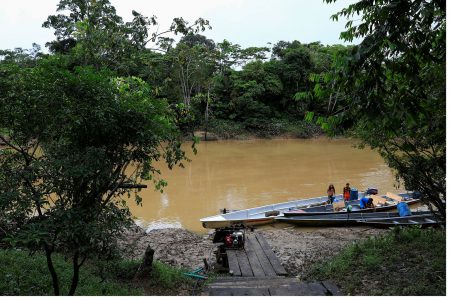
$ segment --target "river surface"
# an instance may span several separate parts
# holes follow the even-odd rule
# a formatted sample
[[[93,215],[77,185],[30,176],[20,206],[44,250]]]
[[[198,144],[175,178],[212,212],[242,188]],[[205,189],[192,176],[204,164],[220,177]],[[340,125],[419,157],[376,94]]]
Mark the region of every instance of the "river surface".
[[[201,233],[206,232],[199,221],[200,218],[218,214],[220,209],[243,209],[297,199],[314,197],[326,195],[328,184],[333,184],[340,195],[346,182],[361,192],[369,187],[377,187],[381,195],[388,191],[396,193],[403,191],[403,186],[398,189],[393,175],[380,156],[374,150],[353,148],[354,140],[319,138],[306,140],[294,139],[228,141],[201,142],[197,147],[199,153],[195,156],[190,149],[190,142],[183,145],[192,161],[185,164],[185,168],[177,168],[170,170],[160,163],[156,164],[162,170],[162,178],[169,182],[163,193],[155,191],[151,182],[145,182],[149,187],[139,192],[143,200],[143,206],[137,206],[132,199],[128,199],[128,205],[138,224],[149,230],[168,227],[182,228]]]

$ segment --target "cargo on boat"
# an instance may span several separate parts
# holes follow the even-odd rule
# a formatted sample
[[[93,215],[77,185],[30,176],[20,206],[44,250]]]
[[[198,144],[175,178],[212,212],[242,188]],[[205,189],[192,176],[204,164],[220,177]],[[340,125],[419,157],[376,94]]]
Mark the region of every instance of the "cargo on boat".
[[[417,203],[422,200],[415,193],[405,193],[397,194],[388,193],[384,196],[372,195],[366,196],[373,198],[374,208],[361,208],[359,205],[359,200],[352,200],[347,202],[346,205],[343,202],[312,207],[287,211],[282,214],[287,217],[294,216],[319,215],[325,215],[346,214],[349,212],[345,206],[346,206],[351,205],[351,212],[363,213],[388,211],[397,209],[398,203],[403,202],[409,205]]]

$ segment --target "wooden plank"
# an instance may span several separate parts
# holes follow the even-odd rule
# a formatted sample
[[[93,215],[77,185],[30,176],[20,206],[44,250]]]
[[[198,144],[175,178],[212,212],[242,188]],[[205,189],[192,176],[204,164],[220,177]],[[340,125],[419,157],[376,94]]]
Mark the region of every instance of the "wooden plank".
[[[217,283],[228,283],[232,282],[233,283],[258,281],[258,282],[266,280],[271,282],[282,281],[296,280],[298,283],[298,279],[294,278],[287,277],[283,277],[274,275],[275,276],[260,278],[262,277],[240,277],[230,276],[216,277],[214,282]]]
[[[301,283],[298,279],[294,278],[279,277],[275,278],[271,277],[233,277],[238,280],[234,281],[215,281],[207,285],[212,288],[249,288],[253,287],[257,288],[264,287],[280,287],[293,285]],[[239,279],[250,279],[252,280],[242,280]]]
[[[242,275],[237,258],[235,251],[231,250],[227,250],[226,252],[228,261],[229,268],[229,272],[234,276],[242,276]]]
[[[269,289],[267,288],[234,288],[236,289],[230,288],[211,288],[213,289],[209,289],[209,295],[212,296],[270,296]]]
[[[402,197],[392,193],[388,192],[386,194],[387,197],[397,201],[399,202],[403,200],[403,198]]]
[[[309,285],[311,284],[301,282],[297,284],[288,286],[289,287],[278,287],[270,288],[269,291],[272,296],[325,296],[326,294],[322,291],[318,290],[313,286]]]
[[[289,286],[285,287],[281,287],[269,288],[269,292],[271,296],[297,296],[302,295],[297,286]]]
[[[221,288],[212,288],[208,289],[208,294],[211,296],[232,296],[232,291],[231,289]]]
[[[256,277],[261,277],[265,276],[265,273],[252,246],[252,244],[248,244],[246,243],[245,247],[245,251],[247,255],[253,274]],[[248,243],[248,239],[246,239],[247,241]]]
[[[307,283],[308,288],[312,291],[313,295],[322,295],[324,296],[332,294],[319,282],[313,282],[311,283]]]
[[[255,236],[260,245],[271,264],[277,275],[285,276],[288,275],[286,271],[278,259],[275,255],[268,243],[263,236],[258,233],[255,233]]]
[[[344,295],[340,290],[333,282],[329,281],[321,281],[322,285],[329,291],[331,295],[336,296],[344,296]]]
[[[250,277],[254,276],[254,275],[247,256],[244,250],[235,250],[235,251],[239,265],[242,275],[240,276],[246,277]]]
[[[272,265],[267,257],[264,252],[261,246],[254,235],[248,235],[247,239],[246,240],[246,247],[248,244],[251,248],[263,271],[263,275],[261,276],[275,276],[277,275]]]
[[[371,195],[368,197],[373,199],[373,203],[376,207],[377,204],[385,205],[386,203],[386,199],[380,196],[375,195]]]

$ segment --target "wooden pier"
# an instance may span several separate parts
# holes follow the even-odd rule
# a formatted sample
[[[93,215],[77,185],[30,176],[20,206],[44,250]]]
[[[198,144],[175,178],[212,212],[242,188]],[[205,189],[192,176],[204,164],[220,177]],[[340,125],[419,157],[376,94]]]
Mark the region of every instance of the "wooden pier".
[[[342,295],[337,287],[332,282],[323,282],[305,283],[301,282],[296,278],[291,278],[287,277],[288,274],[263,236],[257,233],[247,233],[245,237],[245,245],[244,249],[228,249],[226,252],[228,258],[229,272],[231,276],[217,278],[214,282],[208,285],[208,293],[212,296],[270,296],[274,295],[281,296],[300,296],[315,295],[319,296],[334,295]]]

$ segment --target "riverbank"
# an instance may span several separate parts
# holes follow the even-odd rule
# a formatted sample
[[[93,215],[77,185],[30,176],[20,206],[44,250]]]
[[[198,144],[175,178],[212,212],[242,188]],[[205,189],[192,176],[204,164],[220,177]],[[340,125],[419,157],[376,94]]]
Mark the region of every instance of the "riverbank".
[[[313,265],[305,277],[306,280],[333,280],[346,295],[373,296],[446,296],[446,231],[442,229],[423,229],[416,227],[401,228],[397,227],[382,235],[353,244],[329,259]]]
[[[261,139],[286,138],[297,139],[295,138],[304,139],[317,137],[324,134],[321,128],[313,123],[302,120],[274,119],[269,119],[264,122],[258,123],[253,126],[249,127],[242,123],[230,120],[216,119],[211,121],[206,131],[206,140],[212,141],[215,140],[238,140]],[[201,140],[205,140],[205,127],[199,127],[194,130],[194,135]]]
[[[295,227],[280,228],[276,226],[267,226],[263,229],[257,229],[265,237],[285,268],[291,276],[302,278],[313,264],[328,258],[354,242],[384,233],[386,230],[370,228],[356,227],[316,228],[305,231]],[[212,238],[209,234],[201,235],[190,232],[184,229],[161,229],[153,230],[147,233],[142,228],[136,231],[128,232],[123,241],[124,255],[129,259],[141,259],[148,245],[155,249],[154,259],[175,267],[194,269],[204,266],[203,258],[207,258],[211,264],[214,260],[213,252],[216,248],[212,242]]]
[[[392,230],[363,227],[347,227],[301,228],[277,224],[256,229],[264,236],[290,276],[306,281],[325,280],[332,280],[348,295],[436,295],[445,294],[445,233],[429,234],[429,230],[416,229],[416,234],[407,229],[400,234],[400,238],[392,242]],[[173,267],[191,270],[204,266],[204,257],[211,266],[215,260],[213,252],[216,248],[212,243],[212,234],[199,235],[183,229],[158,229],[147,232],[140,230],[128,233],[125,238],[126,249],[135,249],[125,254],[131,259],[140,259],[149,244],[155,250],[154,259]],[[421,282],[415,282],[414,273],[419,276]],[[435,234],[439,239],[432,240]],[[382,278],[393,278],[386,281]],[[346,269],[340,271],[341,266]]]

